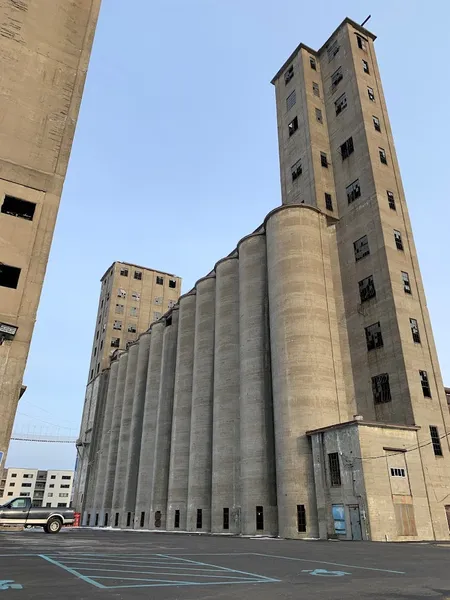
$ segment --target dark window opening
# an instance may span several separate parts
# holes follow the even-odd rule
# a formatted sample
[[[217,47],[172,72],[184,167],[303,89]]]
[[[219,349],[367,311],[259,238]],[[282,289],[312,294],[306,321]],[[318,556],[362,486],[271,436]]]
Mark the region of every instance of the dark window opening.
[[[328,164],[327,154],[323,152],[321,152],[320,155],[321,161],[321,165],[326,168],[328,168]]]
[[[443,456],[441,442],[438,430],[438,427],[434,426],[430,426],[430,433],[434,452],[435,456]]]
[[[313,70],[317,70],[316,67],[316,62],[315,57],[314,59],[311,55],[309,58],[310,62],[310,65]]]
[[[369,99],[373,102],[375,101],[375,97],[373,88],[369,87],[367,88],[368,92],[368,95]]]
[[[0,263],[0,286],[9,288],[13,289],[17,289],[19,279],[21,271],[21,269],[16,267],[11,266]]]
[[[387,158],[385,150],[383,148],[379,148],[379,152],[380,162],[383,164],[387,165]]]
[[[336,56],[340,49],[340,47],[336,39],[335,41],[327,46],[327,50],[328,60],[329,62]]]
[[[403,251],[404,249],[401,234],[398,230],[394,230],[394,237],[397,249]]]
[[[297,526],[298,532],[306,532],[306,516],[305,505],[297,505]]]
[[[288,112],[296,103],[296,91],[294,90],[289,95],[286,100],[286,106]]]
[[[284,75],[285,84],[287,85],[292,79],[294,76],[294,68],[292,64],[287,70]]]
[[[372,377],[372,389],[374,401],[375,405],[376,404],[386,403],[391,401],[391,396],[389,380],[389,373],[383,373]]]
[[[94,370],[92,369],[90,373],[90,379],[92,379],[94,374]]]
[[[404,292],[411,295],[412,293],[412,291],[410,283],[409,276],[407,272],[402,272],[402,278],[404,290]]]
[[[161,518],[162,516],[161,511],[156,511],[155,514],[154,522],[155,528],[160,528],[161,526]]]
[[[118,527],[119,523],[119,513],[117,513],[119,512],[115,513],[115,517],[114,526],[117,527]]]
[[[341,486],[341,478],[339,458],[339,453],[329,453],[328,456],[329,461],[330,477],[331,486],[336,487]]]
[[[96,513],[95,518],[95,527],[97,527],[99,522],[99,515],[100,514]]]
[[[356,262],[362,259],[371,253],[369,247],[367,234],[353,243],[354,247],[354,253]]]
[[[391,472],[391,476],[396,477],[406,477],[405,469],[403,468],[391,468],[390,471]]]
[[[264,530],[264,521],[263,506],[256,506],[256,530],[260,531]]]
[[[325,193],[325,205],[327,210],[332,211],[333,211],[332,197],[331,194],[327,193]]]
[[[141,512],[140,521],[140,527],[143,528],[145,523],[145,512]]]
[[[354,151],[354,146],[352,137],[349,137],[340,147],[340,152],[343,160],[344,160],[350,156]]]
[[[28,201],[23,200],[10,196],[5,196],[4,201],[1,208],[1,213],[31,221],[33,220],[34,215],[36,207],[36,204]]]
[[[319,108],[315,108],[315,113],[316,119],[319,123],[323,124],[323,117],[322,112]]]
[[[197,529],[201,529],[202,527],[202,509],[197,509],[197,513],[196,526]]]
[[[288,125],[288,129],[289,137],[291,137],[298,129],[298,119],[296,116]]]
[[[365,74],[370,74],[369,67],[369,65],[367,61],[363,59],[362,60],[363,70]]]
[[[416,343],[421,343],[420,332],[419,333],[418,323],[416,319],[410,318],[409,320],[410,322],[410,326],[412,334],[413,340]]]
[[[120,347],[120,338],[113,337],[111,340],[111,347],[118,348]]]
[[[343,78],[342,67],[339,67],[331,76],[332,92],[336,88],[339,83]]]
[[[108,525],[108,515],[109,517],[108,513],[105,513],[104,518],[104,527],[107,527]]]
[[[336,115],[339,115],[347,106],[347,100],[346,95],[344,92],[335,102],[335,109]]]
[[[291,168],[291,173],[292,181],[296,180],[301,176],[302,172],[302,162],[300,158]]]
[[[229,530],[229,508],[223,508],[223,529],[225,530]]]
[[[381,132],[381,127],[379,118],[375,116],[373,116],[373,122],[374,128],[377,132]]]
[[[387,191],[387,196],[388,200],[389,208],[395,211],[396,209],[394,195],[391,191]]]
[[[359,48],[365,51],[367,50],[367,44],[365,39],[358,35],[357,36],[357,42],[358,48]]]
[[[175,289],[177,285],[177,283],[175,279],[169,279],[169,288]]]
[[[372,275],[358,282],[361,302],[367,301],[376,296],[376,292]]]
[[[313,94],[318,97],[320,97],[320,93],[319,84],[315,82],[313,82]]]
[[[165,284],[164,283],[164,278],[161,276],[157,276],[156,279],[156,284],[161,285]]]
[[[128,512],[127,515],[126,527],[130,527],[131,525],[131,512]]]
[[[131,324],[128,328],[128,332],[131,333],[136,333],[137,331],[136,326],[132,325]]]
[[[174,523],[174,528],[180,528],[180,510],[175,510]]]
[[[367,347],[368,351],[379,348],[383,347],[383,341],[380,322],[377,322],[365,328],[366,339]]]
[[[165,326],[168,327],[172,325],[172,315],[168,316],[165,320]]]
[[[129,272],[127,268],[121,268],[120,271],[120,275],[126,277],[128,277],[128,274]]]
[[[346,192],[348,203],[349,204],[350,204],[355,201],[355,200],[361,196],[361,190],[360,186],[359,179],[356,180],[346,187]]]
[[[422,370],[419,370],[419,372],[421,383],[423,393],[424,397],[432,398],[431,390],[428,378],[427,372]]]
[[[142,272],[138,271],[135,271],[134,274],[134,279],[138,280],[142,280]]]

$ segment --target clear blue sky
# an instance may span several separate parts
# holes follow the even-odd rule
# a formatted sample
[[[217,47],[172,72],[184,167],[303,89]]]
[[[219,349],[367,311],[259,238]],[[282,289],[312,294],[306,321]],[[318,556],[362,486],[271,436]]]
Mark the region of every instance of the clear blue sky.
[[[101,275],[114,260],[124,260],[182,275],[185,292],[244,236],[258,226],[268,212],[280,203],[279,174],[274,95],[270,80],[300,41],[318,49],[346,15],[361,23],[372,12],[368,26],[378,37],[376,48],[407,197],[444,380],[450,386],[450,359],[448,313],[450,298],[448,235],[450,219],[449,97],[448,26],[450,19],[450,2],[344,0],[319,4],[287,0],[136,0],[131,4],[123,0],[104,0],[93,53],[24,383],[29,387],[20,403],[15,429],[22,432],[78,434],[93,335]],[[42,468],[72,468],[76,451],[72,446],[12,442],[8,465]]]

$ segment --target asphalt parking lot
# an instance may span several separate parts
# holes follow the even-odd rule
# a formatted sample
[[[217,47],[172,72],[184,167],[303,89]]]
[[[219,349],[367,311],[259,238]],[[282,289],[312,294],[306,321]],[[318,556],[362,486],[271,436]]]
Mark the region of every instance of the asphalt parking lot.
[[[67,529],[52,537],[38,530],[0,533],[0,590],[4,595],[18,600],[58,598],[78,600],[116,599],[185,600],[310,600],[382,599],[387,600],[450,599],[450,544],[384,544],[357,542],[327,542],[240,538],[142,532],[76,529]]]

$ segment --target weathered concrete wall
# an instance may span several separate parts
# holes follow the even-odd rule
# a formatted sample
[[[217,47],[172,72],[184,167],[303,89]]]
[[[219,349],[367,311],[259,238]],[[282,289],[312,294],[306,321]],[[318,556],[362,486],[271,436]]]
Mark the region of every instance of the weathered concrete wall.
[[[193,370],[194,366],[194,347],[196,300],[196,294],[192,293],[179,299],[179,317],[174,398],[169,476],[166,529],[172,530],[179,529],[186,530],[187,520],[187,513],[191,419]],[[175,527],[175,511],[179,511],[179,523],[178,528]]]

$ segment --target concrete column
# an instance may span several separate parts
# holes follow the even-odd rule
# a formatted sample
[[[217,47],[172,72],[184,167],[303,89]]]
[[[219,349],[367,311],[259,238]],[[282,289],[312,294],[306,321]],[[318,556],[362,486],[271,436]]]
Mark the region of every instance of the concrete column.
[[[328,284],[324,268],[324,246],[322,237],[326,229],[326,216],[312,207],[291,205],[277,209],[267,216],[266,225],[271,354],[275,433],[279,536],[293,538],[319,536],[311,450],[306,431],[339,422],[338,400],[333,365],[332,345],[326,288]],[[297,505],[304,505],[306,513],[306,532],[299,532],[297,526]]]
[[[110,440],[107,465],[106,469],[105,484],[103,502],[103,513],[109,513],[109,524],[114,526],[116,517],[111,513],[115,479],[116,475],[117,458],[120,430],[125,388],[125,383],[128,359],[128,353],[124,352],[119,359],[119,364],[113,414],[110,433]]]
[[[145,397],[149,357],[151,338],[150,333],[144,333],[139,340],[139,347],[136,374],[136,380],[134,392],[132,415],[131,419],[130,440],[128,454],[126,474],[124,482],[125,494],[124,513],[131,512],[131,527],[134,523],[137,485],[138,481],[141,443],[144,411]]]
[[[195,325],[194,356],[192,403],[188,493],[188,506],[187,527],[188,531],[210,531],[211,525],[211,489],[212,443],[213,390],[215,313],[215,276],[210,276],[198,281],[196,285],[197,295]],[[202,522],[201,527],[197,527],[197,511],[201,511]]]
[[[239,257],[240,333],[240,428],[241,450],[241,497],[242,511],[241,518],[242,534],[247,535],[263,534],[268,535],[278,535],[278,523],[276,489],[275,453],[272,392],[270,357],[269,322],[267,279],[266,240],[264,234],[247,236],[238,245]],[[256,514],[257,507],[262,507],[263,529],[257,529]]]
[[[179,511],[179,530],[186,530],[187,522],[187,510],[191,419],[192,395],[192,384],[194,360],[194,347],[196,296],[195,292],[180,298],[179,303],[179,315],[177,353],[175,377],[173,415],[172,426],[171,453],[170,462],[166,529],[175,530],[175,519],[176,511]]]
[[[119,513],[119,518],[118,527],[125,527],[127,523],[127,515],[124,515],[125,481],[127,466],[133,403],[139,345],[135,343],[128,348],[128,355],[127,368],[125,381],[124,396],[121,419],[118,445],[117,462],[115,476],[112,506],[112,514]]]
[[[153,472],[156,426],[161,370],[163,338],[165,324],[161,321],[154,324],[151,329],[151,339],[146,388],[139,467],[139,472],[136,499],[135,520],[134,524],[135,528],[150,528],[150,513],[153,485]]]
[[[152,502],[150,514],[150,527],[165,529],[167,518],[168,483],[169,477],[170,453],[174,391],[178,331],[179,313],[178,307],[174,307],[171,313],[165,320],[165,329],[163,337],[163,343],[160,386],[159,391],[159,398],[156,425],[154,463],[153,468],[153,485]]]
[[[240,377],[239,360],[239,262],[237,255],[232,258],[226,258],[216,264],[215,342],[214,349],[213,437],[212,464],[212,503],[211,528],[213,532],[221,532],[240,533],[240,447],[239,414]]]
[[[99,525],[105,525],[105,517],[103,503],[105,488],[107,467],[110,442],[110,436],[114,407],[119,365],[119,361],[117,360],[111,364],[109,381],[106,399],[105,410],[98,457],[98,468],[95,486],[93,505],[93,512],[99,513]],[[109,525],[109,514],[107,525]]]

